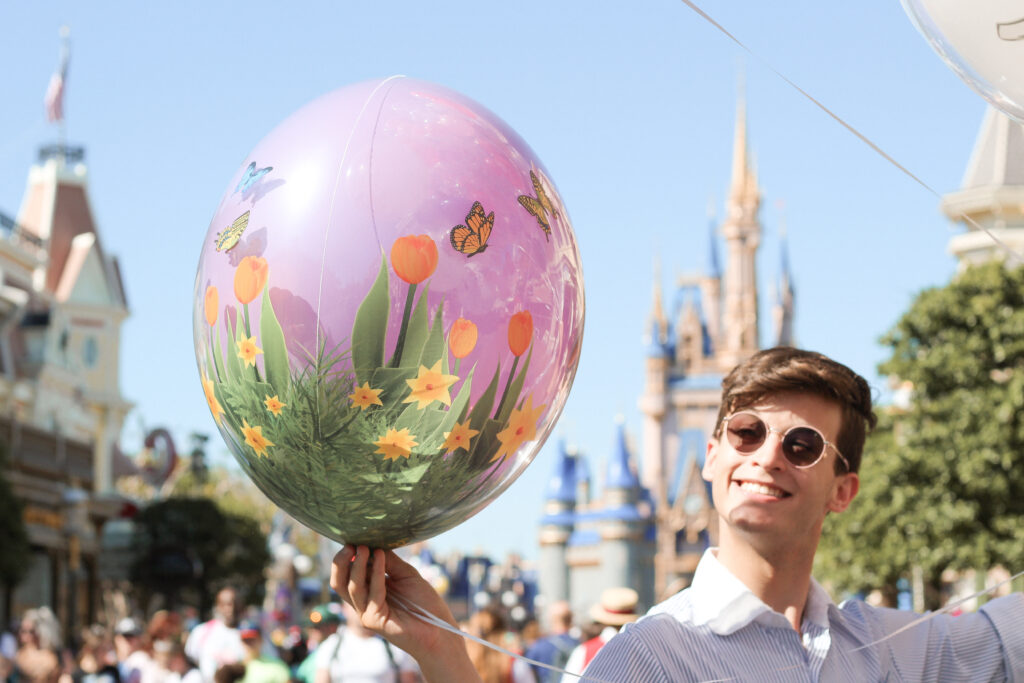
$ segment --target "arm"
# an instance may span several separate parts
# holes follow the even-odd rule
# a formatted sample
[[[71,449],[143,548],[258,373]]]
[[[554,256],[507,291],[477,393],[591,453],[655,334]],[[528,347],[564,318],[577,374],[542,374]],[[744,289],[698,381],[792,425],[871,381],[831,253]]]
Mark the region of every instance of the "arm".
[[[444,601],[417,571],[392,551],[370,550],[364,546],[353,549],[347,546],[335,556],[330,584],[340,597],[353,606],[363,626],[382,636],[417,660],[426,681],[467,683],[480,681],[467,653],[463,638],[424,621],[387,600],[388,594],[401,598],[420,607],[456,627],[456,622]]]

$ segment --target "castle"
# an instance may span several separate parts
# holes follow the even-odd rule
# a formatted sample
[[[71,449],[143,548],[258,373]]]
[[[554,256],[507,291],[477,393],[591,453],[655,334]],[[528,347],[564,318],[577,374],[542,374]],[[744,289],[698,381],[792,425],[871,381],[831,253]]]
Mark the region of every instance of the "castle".
[[[601,497],[592,499],[586,460],[562,444],[548,491],[540,530],[539,591],[548,600],[568,599],[575,612],[582,615],[604,587],[629,586],[638,589],[642,610],[688,583],[704,549],[716,542],[717,532],[709,488],[700,476],[705,445],[717,415],[722,377],[734,366],[760,349],[759,300],[756,257],[763,229],[759,218],[761,194],[748,149],[745,103],[738,104],[731,180],[724,220],[717,229],[727,248],[724,268],[720,267],[716,230],[711,231],[707,273],[678,279],[673,309],[666,312],[657,276],[646,338],[646,383],[638,404],[643,414],[642,450],[635,459],[623,424],[619,424],[617,441],[607,465]],[[792,344],[794,293],[785,252],[773,312],[776,331],[772,345]]]

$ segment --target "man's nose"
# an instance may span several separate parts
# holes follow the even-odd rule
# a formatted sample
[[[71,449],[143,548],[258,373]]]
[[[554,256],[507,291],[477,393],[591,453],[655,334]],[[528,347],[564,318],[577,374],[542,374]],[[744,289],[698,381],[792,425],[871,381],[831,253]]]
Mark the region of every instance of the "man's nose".
[[[778,433],[774,430],[769,430],[764,442],[753,454],[753,458],[756,464],[760,465],[764,470],[776,470],[784,468],[787,462],[783,449],[783,434]]]

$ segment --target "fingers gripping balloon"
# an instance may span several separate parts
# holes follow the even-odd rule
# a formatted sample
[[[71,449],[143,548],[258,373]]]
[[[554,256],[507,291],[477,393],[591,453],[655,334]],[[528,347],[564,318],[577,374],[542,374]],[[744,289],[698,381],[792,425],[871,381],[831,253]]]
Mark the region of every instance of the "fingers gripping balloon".
[[[902,0],[904,8],[917,27],[936,51],[961,78],[993,105],[1019,122],[1024,124],[1024,6],[1017,0]]]
[[[277,505],[316,531],[341,542],[389,548],[437,535],[479,511],[511,484],[535,456],[565,403],[578,361],[584,314],[582,275],[574,234],[559,195],[532,150],[508,126],[483,107],[445,88],[411,79],[394,78],[347,87],[317,99],[288,118],[258,144],[229,183],[203,243],[194,292],[194,340],[203,392],[220,433],[248,475]]]

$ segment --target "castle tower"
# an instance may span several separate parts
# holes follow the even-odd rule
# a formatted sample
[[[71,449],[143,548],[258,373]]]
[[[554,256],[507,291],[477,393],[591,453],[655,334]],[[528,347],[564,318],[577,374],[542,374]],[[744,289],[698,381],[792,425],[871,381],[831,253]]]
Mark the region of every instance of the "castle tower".
[[[948,194],[942,199],[941,208],[951,220],[963,223],[968,230],[951,238],[947,250],[958,258],[960,269],[997,258],[1008,258],[1006,250],[994,241],[992,235],[1018,254],[1024,254],[1024,127],[990,106],[986,113],[961,185],[960,190]],[[992,237],[965,220],[962,216],[966,216],[991,233]]]
[[[646,446],[642,467],[643,485],[658,495],[659,488],[664,486],[665,463],[664,458],[664,444],[660,437],[665,431],[664,421],[667,408],[667,389],[672,360],[672,355],[668,345],[668,323],[664,314],[660,275],[660,267],[655,263],[655,280],[652,295],[652,309],[648,319],[647,332],[644,339],[646,348],[646,376],[644,392],[639,401],[639,407],[644,414],[643,431],[643,441]]]
[[[570,571],[567,559],[567,546],[574,527],[577,489],[576,467],[578,459],[570,454],[563,439],[559,444],[554,473],[548,484],[544,515],[541,522],[539,543],[540,547],[538,572],[539,580],[539,591],[549,603],[560,600],[568,600],[570,596]]]
[[[632,465],[624,424],[620,422],[617,431],[616,445],[608,461],[603,493],[601,518],[599,523],[602,584],[607,587],[620,586],[635,587],[640,593],[641,606],[653,605],[653,586],[652,541],[647,534],[652,522],[650,510],[641,510],[641,486]]]
[[[761,235],[761,226],[759,222],[760,193],[755,172],[751,167],[748,155],[745,102],[741,96],[738,104],[731,183],[727,203],[727,215],[721,229],[722,235],[726,241],[728,265],[724,285],[724,306],[722,322],[722,340],[718,352],[720,370],[726,372],[740,362],[759,350],[756,257]]]
[[[794,327],[794,311],[795,289],[793,285],[789,262],[787,244],[784,229],[780,233],[780,275],[776,285],[775,300],[772,313],[775,333],[774,346],[795,346]]]
[[[714,354],[721,344],[721,320],[722,316],[721,305],[721,272],[716,235],[716,227],[713,216],[709,216],[709,228],[708,237],[709,241],[708,266],[706,273],[701,279],[699,284],[710,347],[710,354]]]

